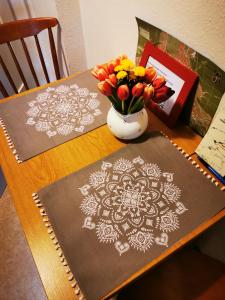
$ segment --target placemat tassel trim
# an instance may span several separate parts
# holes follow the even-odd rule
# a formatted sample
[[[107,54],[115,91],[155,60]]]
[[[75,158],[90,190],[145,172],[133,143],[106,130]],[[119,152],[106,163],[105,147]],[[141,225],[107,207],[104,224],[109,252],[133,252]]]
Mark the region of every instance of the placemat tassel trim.
[[[43,222],[46,228],[51,240],[53,241],[53,243],[58,255],[61,262],[64,267],[65,272],[67,276],[68,281],[69,281],[71,286],[74,290],[75,294],[77,295],[79,300],[85,300],[85,298],[80,289],[77,282],[74,277],[74,276],[69,267],[65,257],[57,239],[53,229],[46,212],[45,211],[42,204],[40,199],[37,193],[32,193],[32,197],[36,205],[39,210],[42,217]]]
[[[22,161],[17,153],[17,150],[16,150],[11,138],[10,135],[9,135],[3,120],[2,119],[1,117],[0,119],[0,124],[2,128],[7,141],[8,145],[15,157],[15,158],[18,163],[22,163],[24,161]]]
[[[161,134],[168,139],[173,146],[175,146],[176,149],[183,154],[184,157],[188,159],[190,156],[189,154],[188,154],[179,146],[164,133],[165,132],[160,131]]]
[[[200,167],[200,165],[190,156],[192,155],[187,154],[184,150],[170,139],[165,133],[161,131],[161,134],[168,139],[171,143],[172,144],[179,150],[190,163],[196,168],[208,179],[214,184],[215,184],[218,188],[219,186],[221,191],[225,191],[225,186],[220,187],[220,183],[213,177],[210,174]]]
[[[190,160],[192,164],[193,165],[208,179],[215,185],[220,188],[221,191],[225,191],[225,186],[220,187],[220,183],[210,174],[208,172],[201,168],[199,164],[191,157],[190,156]]]

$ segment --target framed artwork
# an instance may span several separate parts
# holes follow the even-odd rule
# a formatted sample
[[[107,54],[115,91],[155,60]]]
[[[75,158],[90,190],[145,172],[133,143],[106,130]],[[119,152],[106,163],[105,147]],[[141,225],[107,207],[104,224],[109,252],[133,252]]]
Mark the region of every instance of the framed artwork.
[[[148,67],[152,66],[156,69],[158,74],[164,76],[167,82],[166,85],[172,88],[175,92],[169,99],[162,103],[158,104],[152,101],[150,102],[149,107],[152,111],[170,127],[174,126],[181,112],[184,105],[193,89],[198,78],[198,74],[189,69],[173,58],[149,42],[147,42],[144,49],[140,62],[140,66]]]

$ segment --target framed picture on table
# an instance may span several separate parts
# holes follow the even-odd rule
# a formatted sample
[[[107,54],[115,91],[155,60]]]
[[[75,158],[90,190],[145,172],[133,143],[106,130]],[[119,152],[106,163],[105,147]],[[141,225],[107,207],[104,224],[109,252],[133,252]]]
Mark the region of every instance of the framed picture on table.
[[[174,90],[174,94],[170,98],[164,102],[158,104],[153,101],[150,102],[149,107],[152,111],[170,127],[174,126],[181,112],[183,107],[196,83],[198,78],[198,74],[197,74],[190,69],[185,66],[166,53],[149,42],[147,42],[144,49],[140,62],[140,65],[144,67],[154,67],[159,75],[165,76],[166,81],[166,85]]]

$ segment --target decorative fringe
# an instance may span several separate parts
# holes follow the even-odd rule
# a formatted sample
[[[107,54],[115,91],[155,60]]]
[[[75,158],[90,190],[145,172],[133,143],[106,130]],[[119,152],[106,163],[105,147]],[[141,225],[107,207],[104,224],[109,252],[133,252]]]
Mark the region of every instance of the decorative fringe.
[[[220,183],[213,177],[207,172],[202,169],[198,163],[190,156],[192,155],[187,154],[184,150],[170,139],[165,133],[161,131],[161,134],[165,137],[175,146],[177,150],[181,152],[187,160],[191,162],[191,164],[197,168],[202,174],[214,184],[218,187],[220,187]],[[221,191],[225,191],[225,186],[224,186],[220,188]]]
[[[52,240],[60,260],[62,264],[65,268],[64,269],[71,286],[73,288],[76,295],[79,295],[79,300],[85,300],[84,296],[81,291],[69,267],[65,257],[57,239],[55,235],[54,231],[47,215],[39,197],[37,193],[33,193],[32,196],[34,202],[38,208],[42,217],[44,224],[47,228],[47,231],[51,239]]]
[[[65,261],[64,258],[61,258],[64,260],[62,262],[64,266],[68,266],[66,259]]]
[[[17,153],[17,152],[14,145],[12,140],[10,136],[9,135],[3,120],[2,119],[1,117],[0,120],[0,125],[2,128],[7,142],[9,147],[14,155],[16,160],[18,163],[22,163],[22,161]]]
[[[220,188],[221,191],[225,191],[225,186],[220,187],[220,183],[210,174],[199,166],[197,162],[191,157],[189,157],[192,164],[193,165],[208,179],[215,185]]]
[[[176,147],[176,149],[182,153],[185,158],[189,159],[190,155],[186,153],[183,149],[170,139],[164,132],[160,131],[161,134],[169,140],[172,145]]]

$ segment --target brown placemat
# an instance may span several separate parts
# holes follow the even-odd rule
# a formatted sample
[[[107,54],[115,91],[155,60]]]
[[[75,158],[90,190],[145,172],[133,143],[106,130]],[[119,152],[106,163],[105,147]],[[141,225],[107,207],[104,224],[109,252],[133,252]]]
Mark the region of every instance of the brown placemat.
[[[94,300],[102,298],[135,273],[202,223],[206,221],[225,207],[225,198],[223,193],[182,155],[171,143],[168,139],[159,133],[155,132],[144,136],[136,142],[91,165],[60,180],[34,194],[34,198],[39,207],[43,205],[41,213],[48,216],[52,229],[55,234],[72,272],[87,300]]]
[[[96,79],[91,75],[90,71],[86,71],[77,76],[46,88],[17,98],[4,103],[0,104],[0,112],[1,124],[7,138],[9,145],[19,162],[23,161],[74,138],[94,129],[106,123],[106,116],[110,107],[110,103],[105,96],[98,92]]]

